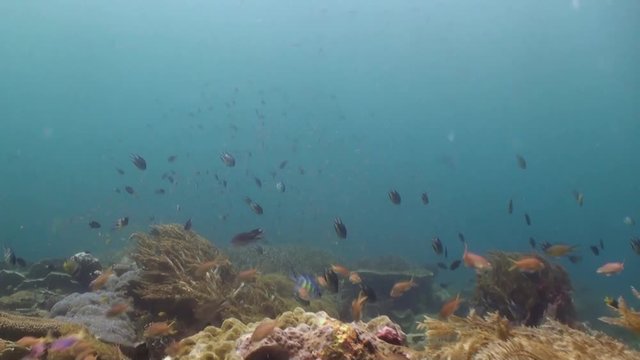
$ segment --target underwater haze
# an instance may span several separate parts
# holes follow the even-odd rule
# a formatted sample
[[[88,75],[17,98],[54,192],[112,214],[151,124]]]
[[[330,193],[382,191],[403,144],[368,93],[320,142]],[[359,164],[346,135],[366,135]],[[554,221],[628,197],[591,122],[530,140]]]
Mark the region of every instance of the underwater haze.
[[[0,1],[0,161],[2,165],[0,241],[30,262],[47,257],[66,257],[82,249],[101,254],[124,250],[131,232],[147,230],[150,224],[192,220],[194,229],[224,248],[234,234],[261,226],[270,245],[297,244],[327,250],[347,260],[392,254],[422,265],[434,264],[440,258],[431,250],[431,239],[437,236],[447,245],[450,259],[462,256],[461,231],[472,251],[532,251],[527,239],[577,245],[582,262],[559,260],[569,271],[582,302],[602,305],[603,296],[627,294],[629,285],[639,286],[640,257],[630,249],[629,239],[640,235],[639,226],[623,222],[625,216],[640,222],[640,2],[631,0],[457,1],[232,1]],[[596,277],[595,268],[612,261],[625,261],[625,272],[615,277]],[[347,239],[338,239],[332,225],[339,216],[348,228]],[[462,284],[474,275],[468,269],[444,275]],[[135,168],[129,155],[138,154],[148,162],[146,171]],[[264,215],[255,214],[245,202],[246,196],[264,207]],[[403,197],[400,205],[393,205],[386,194],[394,188]],[[236,159],[235,167],[225,166],[219,156],[226,151]],[[129,227],[112,230],[117,218],[129,216]],[[588,249],[602,239],[605,247],[597,257]],[[577,205],[573,192],[584,193],[584,206]],[[526,170],[518,167],[517,154],[527,160]],[[100,230],[88,227],[90,220],[102,223]],[[419,199],[424,191],[430,196],[428,206]],[[510,198],[514,205],[513,215],[506,211]],[[276,188],[277,181],[286,185],[283,193]]]

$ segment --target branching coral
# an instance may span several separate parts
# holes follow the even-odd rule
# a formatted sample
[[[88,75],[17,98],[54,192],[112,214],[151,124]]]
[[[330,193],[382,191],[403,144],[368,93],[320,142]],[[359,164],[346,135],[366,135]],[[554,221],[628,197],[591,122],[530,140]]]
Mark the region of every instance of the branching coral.
[[[571,295],[571,283],[568,275],[564,269],[559,265],[551,263],[543,258],[533,255],[544,264],[544,269],[533,273],[522,272],[512,268],[513,260],[517,260],[524,256],[523,254],[494,252],[489,254],[489,260],[492,265],[493,269],[478,274],[475,296],[471,302],[481,311],[497,311],[511,321],[528,325],[537,325],[543,320],[545,312],[562,323],[571,324],[576,316]]]
[[[617,312],[619,316],[615,318],[609,317],[600,317],[599,320],[609,324],[619,326],[630,330],[640,335],[640,312],[636,311],[632,308],[628,306],[623,297],[618,297],[617,304],[609,303],[607,304],[611,309]],[[640,300],[640,293],[632,287],[632,293]]]
[[[625,345],[601,333],[588,333],[573,329],[556,321],[549,320],[538,327],[510,326],[509,321],[496,313],[492,313],[483,318],[472,312],[467,318],[452,316],[446,321],[426,317],[424,322],[419,324],[419,328],[425,330],[428,341],[426,355],[434,359],[463,359],[478,360],[482,359],[503,360],[523,359],[534,360],[559,359],[610,359],[628,360],[640,358],[640,352],[633,351]]]

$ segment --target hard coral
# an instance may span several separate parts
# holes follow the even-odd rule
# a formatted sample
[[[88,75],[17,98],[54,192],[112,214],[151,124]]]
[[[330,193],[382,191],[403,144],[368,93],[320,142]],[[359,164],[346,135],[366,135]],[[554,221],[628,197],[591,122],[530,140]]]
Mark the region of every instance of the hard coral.
[[[391,328],[396,326],[385,317],[375,319],[368,323],[344,323],[328,316],[325,312],[311,313],[297,307],[294,311],[285,312],[275,320],[278,325],[271,333],[258,341],[252,341],[253,330],[262,322],[246,325],[234,319],[226,319],[221,328],[209,327],[197,334],[181,341],[182,352],[178,355],[180,359],[218,359],[233,360],[261,358],[261,354],[280,359],[315,360],[328,360],[332,359],[357,360],[379,359],[393,352],[413,353],[410,349],[392,345],[379,339],[376,334],[386,327]]]
[[[619,326],[625,328],[634,332],[640,335],[640,312],[636,311],[632,308],[628,306],[623,297],[619,297],[617,302],[617,306],[613,306],[612,304],[608,304],[609,308],[617,312],[619,316],[615,318],[609,317],[603,317],[599,318],[599,320],[609,324]],[[640,294],[632,288],[634,295],[640,299]]]
[[[35,337],[46,336],[47,334],[60,335],[79,330],[81,326],[61,321],[50,319],[23,316],[0,312],[0,336],[2,339],[15,341],[25,336],[37,336]]]
[[[572,286],[567,273],[560,265],[550,263],[545,259],[532,254],[527,256],[534,256],[544,263],[544,269],[534,273],[527,273],[512,269],[513,261],[521,258],[524,254],[514,253],[493,252],[489,254],[489,261],[492,265],[493,270],[478,273],[475,295],[472,301],[476,308],[484,312],[497,311],[503,316],[514,322],[531,326],[538,325],[543,319],[546,314],[565,324],[571,324],[575,318],[575,312],[571,295]]]
[[[425,316],[425,320],[418,327],[425,330],[428,342],[425,356],[436,359],[468,359],[472,360],[489,359],[495,360],[522,359],[611,359],[628,360],[640,358],[640,352],[633,351],[625,345],[603,334],[595,332],[588,333],[573,329],[556,321],[549,320],[538,327],[511,326],[508,320],[494,312],[485,317],[481,317],[472,312],[467,318],[451,316],[447,322]]]

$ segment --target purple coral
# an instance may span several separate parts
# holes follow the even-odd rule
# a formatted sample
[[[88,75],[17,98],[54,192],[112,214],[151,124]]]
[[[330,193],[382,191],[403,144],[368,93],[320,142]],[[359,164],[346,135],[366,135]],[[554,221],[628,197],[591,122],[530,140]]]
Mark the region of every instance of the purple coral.
[[[386,325],[377,330],[376,335],[377,338],[390,344],[397,345],[403,345],[406,340],[406,336],[399,327]]]

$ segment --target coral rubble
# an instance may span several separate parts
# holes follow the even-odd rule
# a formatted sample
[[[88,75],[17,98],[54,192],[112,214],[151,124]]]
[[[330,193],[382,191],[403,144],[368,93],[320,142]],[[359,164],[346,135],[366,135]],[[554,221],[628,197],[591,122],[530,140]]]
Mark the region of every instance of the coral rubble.
[[[575,311],[571,295],[572,286],[568,274],[560,265],[551,263],[545,259],[536,255],[525,255],[534,256],[544,263],[544,269],[537,272],[529,273],[512,269],[513,261],[521,258],[524,254],[514,253],[493,252],[489,254],[489,261],[494,269],[490,271],[479,272],[477,279],[475,293],[472,303],[479,311],[484,312],[498,311],[502,316],[506,317],[511,321],[531,326],[540,324],[546,314],[565,324],[571,324],[575,319]]]
[[[394,354],[401,356],[411,356],[416,351],[384,341],[390,338],[394,343],[405,338],[399,327],[383,316],[366,323],[360,322],[344,323],[329,316],[323,312],[311,313],[297,307],[295,310],[284,313],[275,320],[277,325],[272,332],[257,341],[253,335],[255,328],[262,323],[245,324],[234,318],[225,320],[220,328],[210,326],[194,336],[182,340],[179,345],[180,351],[174,356],[181,359],[220,359],[231,360],[254,359],[275,359],[324,360],[335,359],[354,360],[383,359]]]
[[[455,359],[486,360],[529,359],[533,360],[560,359],[587,359],[591,360],[606,359],[630,360],[640,358],[640,353],[601,333],[595,332],[585,332],[574,329],[553,320],[548,320],[537,327],[516,326],[512,327],[507,319],[494,312],[482,318],[473,312],[465,318],[451,316],[447,322],[427,317],[418,327],[425,330],[428,343],[424,354],[429,359]]]

